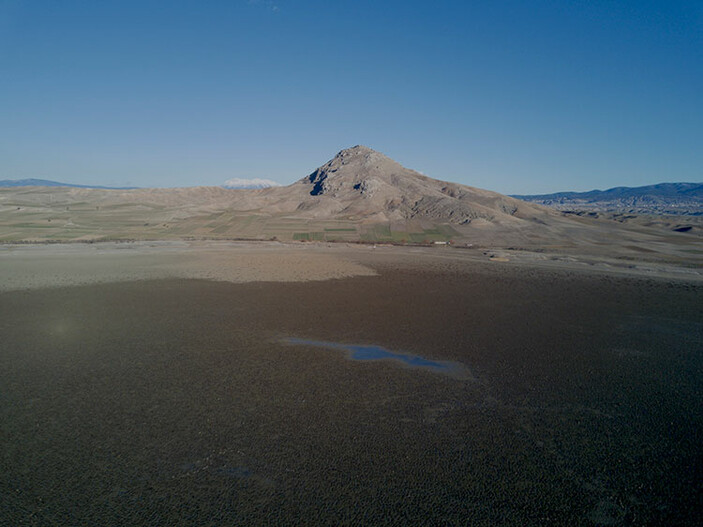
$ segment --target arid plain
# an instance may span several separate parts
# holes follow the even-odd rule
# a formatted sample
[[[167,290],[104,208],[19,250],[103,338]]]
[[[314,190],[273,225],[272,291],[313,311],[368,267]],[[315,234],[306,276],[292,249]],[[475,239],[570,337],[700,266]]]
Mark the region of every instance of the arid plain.
[[[313,524],[420,524],[428,520],[454,525],[689,524],[699,515],[703,320],[700,270],[653,265],[622,267],[601,263],[496,257],[479,250],[343,245],[345,244],[211,243],[90,244],[0,247],[4,291],[0,295],[2,412],[1,487],[4,505],[1,522],[15,525],[308,523]],[[288,339],[375,346],[433,361],[461,364],[463,373],[457,376],[392,360],[351,360],[338,348],[292,343]]]
[[[5,244],[0,245],[0,398],[0,523],[11,525],[229,525],[252,524],[388,525],[693,525],[700,516],[703,419],[703,274],[699,228],[675,233],[669,219],[573,217],[492,193],[409,175],[369,150],[350,149],[291,188],[230,194],[223,189],[104,191],[30,189],[5,191],[0,216]],[[255,241],[233,241],[247,225],[259,230]]]

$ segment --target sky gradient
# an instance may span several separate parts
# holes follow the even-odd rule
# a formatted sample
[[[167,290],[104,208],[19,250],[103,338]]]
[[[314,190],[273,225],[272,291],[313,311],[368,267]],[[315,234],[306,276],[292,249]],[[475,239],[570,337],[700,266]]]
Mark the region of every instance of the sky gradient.
[[[0,0],[0,179],[43,178],[79,184],[157,187],[219,185],[232,178],[265,178],[287,184],[304,177],[343,148],[363,143],[426,175],[510,194],[521,194],[643,185],[669,181],[703,181],[703,1],[645,1],[339,1],[249,0],[213,1],[78,1]]]

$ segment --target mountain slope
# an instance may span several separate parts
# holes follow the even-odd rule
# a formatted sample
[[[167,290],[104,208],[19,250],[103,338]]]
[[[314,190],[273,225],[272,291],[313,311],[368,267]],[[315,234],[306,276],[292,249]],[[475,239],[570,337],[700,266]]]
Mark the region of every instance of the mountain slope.
[[[386,156],[367,147],[359,145],[341,151],[331,160],[306,177],[287,187],[267,190],[262,197],[277,210],[295,212],[311,218],[343,218],[367,221],[393,221],[417,219],[433,220],[463,225],[479,220],[502,223],[513,223],[539,216],[549,215],[550,211],[504,195],[463,185],[433,179],[406,168]]]

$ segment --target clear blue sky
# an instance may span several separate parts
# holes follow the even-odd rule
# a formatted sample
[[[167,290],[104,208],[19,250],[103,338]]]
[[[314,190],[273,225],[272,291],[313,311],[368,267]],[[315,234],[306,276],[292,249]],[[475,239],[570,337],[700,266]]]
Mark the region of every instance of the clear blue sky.
[[[665,181],[703,181],[703,1],[559,1],[406,1],[258,0],[200,1],[0,0],[0,179],[43,178],[76,183],[148,186],[217,185],[233,177],[273,179],[286,184],[306,175],[343,148],[362,143],[428,175],[506,193],[527,193],[643,185]]]

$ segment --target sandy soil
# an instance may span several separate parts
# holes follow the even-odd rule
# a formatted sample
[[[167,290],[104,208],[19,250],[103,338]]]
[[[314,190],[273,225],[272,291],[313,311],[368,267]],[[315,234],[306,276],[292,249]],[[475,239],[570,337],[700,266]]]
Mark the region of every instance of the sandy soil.
[[[203,279],[233,282],[270,281],[277,282],[326,280],[357,276],[367,276],[376,274],[371,268],[361,265],[322,247],[306,249],[302,244],[285,246],[278,243],[252,243],[212,242],[198,243],[176,242],[134,242],[130,243],[114,243],[42,245],[0,245],[0,290],[29,289],[85,284],[171,278]]]
[[[353,170],[340,196],[310,196],[309,179],[286,188],[255,190],[230,190],[215,188],[114,190],[28,187],[0,189],[0,243],[150,240],[275,240],[285,242],[304,240],[319,242],[389,242],[414,244],[452,241],[458,244],[500,250],[512,248],[571,257],[585,255],[605,259],[698,267],[703,266],[703,224],[694,217],[637,216],[629,214],[593,217],[558,213],[477,189],[459,188],[452,184],[426,181],[419,174],[410,178],[420,185],[402,191],[386,186],[395,198],[379,190],[374,196],[359,197],[353,181],[358,171]],[[390,203],[411,202],[424,203],[419,214],[388,209]],[[444,191],[452,187],[451,193],[467,198],[447,201]],[[469,223],[451,222],[464,214],[474,217]],[[517,207],[514,216],[504,213]],[[691,227],[687,232],[677,232],[682,227]]]
[[[559,270],[574,273],[594,272],[624,276],[639,276],[698,281],[703,280],[703,266],[679,265],[593,256],[511,250],[460,249],[447,247],[404,247],[345,244],[211,241],[195,242],[164,241],[160,242],[120,242],[19,245],[0,245],[0,291],[141,280],[176,278],[201,279],[239,283],[257,281],[287,282],[328,280],[357,276],[374,276],[376,272],[373,267],[384,262],[404,261],[405,265],[424,267],[429,266],[438,271],[454,271],[471,269],[476,264],[492,263],[500,269],[520,267]]]
[[[496,255],[471,250],[308,246],[297,248],[170,244],[154,246],[3,247],[0,257],[2,276],[14,276],[15,285],[0,293],[0,525],[236,525],[247,524],[372,525],[695,525],[702,513],[703,361],[703,287],[696,269],[617,267],[615,262],[565,261],[507,252]],[[460,364],[471,374],[460,378],[386,361],[350,361],[343,353],[317,346],[291,345],[291,339],[381,346],[394,352]],[[232,282],[183,278],[226,265]],[[65,287],[38,287],[51,282],[43,274],[64,279]],[[257,281],[274,276],[308,281]],[[262,274],[248,274],[250,266],[261,266]],[[25,277],[34,286],[19,290]]]

